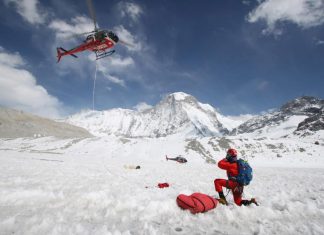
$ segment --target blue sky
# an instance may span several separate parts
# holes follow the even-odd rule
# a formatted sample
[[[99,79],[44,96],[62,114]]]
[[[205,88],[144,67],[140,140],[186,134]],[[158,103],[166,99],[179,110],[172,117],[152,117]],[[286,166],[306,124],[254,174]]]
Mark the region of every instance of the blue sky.
[[[113,30],[124,40],[135,46],[129,47],[118,44],[114,56],[97,61],[97,74],[95,94],[95,109],[101,110],[119,107],[124,108],[141,108],[156,104],[165,95],[173,92],[182,91],[195,96],[199,101],[213,105],[225,115],[254,114],[277,107],[290,100],[302,95],[309,95],[324,98],[324,2],[320,0],[217,0],[177,0],[115,1],[93,0],[99,27]],[[52,0],[45,1],[33,0],[1,0],[0,5],[0,93],[0,105],[20,109],[44,116],[56,117],[71,114],[84,109],[92,109],[93,82],[96,66],[93,55],[89,52],[80,53],[78,58],[64,57],[60,63],[56,63],[56,47],[60,46],[69,49],[79,44],[84,38],[71,37],[71,34],[91,31],[93,26],[87,7],[86,1]]]

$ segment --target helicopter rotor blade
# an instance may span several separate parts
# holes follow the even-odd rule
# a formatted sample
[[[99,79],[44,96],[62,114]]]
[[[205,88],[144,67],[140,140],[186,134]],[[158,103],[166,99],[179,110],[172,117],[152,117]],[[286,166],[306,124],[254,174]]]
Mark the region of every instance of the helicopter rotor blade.
[[[133,48],[136,47],[134,45],[123,40],[119,39],[119,43],[120,43],[126,46]]]
[[[96,17],[95,11],[92,3],[92,0],[87,0],[87,3],[90,15],[93,21],[94,25],[94,31],[97,31],[98,30],[97,26]]]
[[[64,39],[69,39],[73,38],[82,37],[82,36],[91,34],[95,32],[96,31],[92,31],[90,32],[86,32],[82,33],[72,34],[65,36]]]

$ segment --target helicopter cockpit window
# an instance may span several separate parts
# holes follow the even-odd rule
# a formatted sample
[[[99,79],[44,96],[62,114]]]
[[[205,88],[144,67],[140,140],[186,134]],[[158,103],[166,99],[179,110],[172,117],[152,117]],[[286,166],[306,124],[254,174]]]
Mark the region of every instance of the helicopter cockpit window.
[[[118,36],[111,31],[108,32],[108,37],[112,39],[116,44],[119,40]]]
[[[106,37],[106,33],[103,31],[96,33],[95,37],[96,37],[97,40],[102,40]]]
[[[93,39],[93,35],[88,35],[86,39],[86,41],[94,40]]]

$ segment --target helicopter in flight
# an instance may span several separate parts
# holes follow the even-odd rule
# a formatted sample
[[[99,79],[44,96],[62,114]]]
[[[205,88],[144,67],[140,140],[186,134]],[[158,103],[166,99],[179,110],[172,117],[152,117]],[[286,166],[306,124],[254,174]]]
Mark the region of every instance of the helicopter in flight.
[[[60,62],[61,58],[65,56],[69,55],[73,57],[78,58],[75,54],[87,50],[94,52],[96,56],[96,60],[112,55],[116,51],[112,49],[118,42],[126,45],[131,46],[131,45],[119,39],[119,38],[113,31],[104,29],[99,29],[97,26],[96,17],[92,2],[92,0],[87,0],[87,4],[89,9],[90,15],[93,21],[94,25],[94,30],[90,32],[79,34],[80,35],[87,35],[83,43],[69,50],[65,50],[64,48],[60,47],[57,48],[57,62]]]

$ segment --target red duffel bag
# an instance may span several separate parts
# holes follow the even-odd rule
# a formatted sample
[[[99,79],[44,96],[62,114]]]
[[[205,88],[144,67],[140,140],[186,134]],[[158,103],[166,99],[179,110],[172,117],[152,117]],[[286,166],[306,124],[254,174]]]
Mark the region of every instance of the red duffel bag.
[[[193,194],[189,196],[182,194],[179,195],[176,200],[179,207],[183,209],[189,209],[191,213],[195,214],[196,213],[200,213],[208,211],[217,207],[218,201],[214,198],[208,195],[200,193],[193,193]]]

